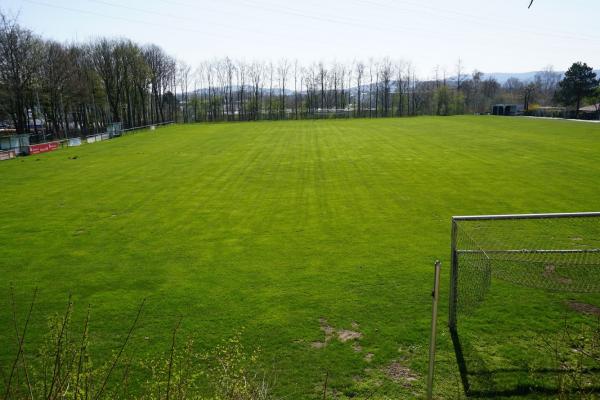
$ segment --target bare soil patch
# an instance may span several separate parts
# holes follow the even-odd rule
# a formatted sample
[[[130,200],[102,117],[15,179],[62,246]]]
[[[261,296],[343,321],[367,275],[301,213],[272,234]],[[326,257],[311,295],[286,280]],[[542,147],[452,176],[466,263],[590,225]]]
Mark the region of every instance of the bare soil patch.
[[[362,333],[354,331],[348,330],[343,330],[345,329],[337,331],[339,341],[344,342],[344,343],[351,340],[356,340],[362,338]]]
[[[568,284],[573,283],[571,279],[563,276],[556,272],[556,266],[552,264],[548,264],[547,266],[546,264],[544,271],[542,275],[546,278],[553,280],[562,284]]]
[[[572,301],[568,301],[567,304],[569,308],[577,312],[584,314],[592,315],[600,317],[600,307],[595,306],[591,304],[584,303]]]
[[[404,366],[397,362],[393,362],[385,368],[386,375],[392,380],[396,382],[401,382],[403,381],[410,384],[412,382],[418,379],[417,375],[412,372],[409,368]]]
[[[316,348],[324,348],[332,339],[337,338],[340,342],[345,343],[351,341],[355,341],[362,338],[362,333],[357,330],[337,329],[329,324],[325,318],[320,318],[319,321],[321,331],[323,331],[325,335],[325,340],[311,343],[311,347]],[[354,342],[353,347],[354,351],[361,352],[362,348],[358,342]],[[354,321],[351,325],[353,329],[358,329],[359,325]]]
[[[325,333],[325,340],[326,342],[330,341],[333,337],[335,333],[335,328],[328,324],[327,320],[323,318],[320,318],[319,321],[320,325],[320,329]]]

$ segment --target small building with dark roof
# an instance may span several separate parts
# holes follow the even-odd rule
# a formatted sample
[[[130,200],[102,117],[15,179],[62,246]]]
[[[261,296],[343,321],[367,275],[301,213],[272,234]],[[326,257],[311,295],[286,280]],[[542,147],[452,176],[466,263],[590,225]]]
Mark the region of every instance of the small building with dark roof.
[[[518,104],[496,104],[492,106],[492,114],[494,115],[511,116],[522,115],[524,109],[522,105]]]

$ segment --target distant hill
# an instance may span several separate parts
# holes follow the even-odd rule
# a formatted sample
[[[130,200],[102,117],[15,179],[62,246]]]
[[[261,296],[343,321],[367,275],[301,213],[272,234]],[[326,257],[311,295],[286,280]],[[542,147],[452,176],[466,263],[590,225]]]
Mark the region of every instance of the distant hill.
[[[522,81],[529,82],[534,80],[536,74],[543,71],[533,71],[529,72],[513,73],[507,72],[498,72],[484,73],[484,78],[492,77],[496,79],[500,84],[504,84],[506,81],[512,77],[516,78]],[[561,79],[565,71],[555,71],[561,74]],[[600,70],[595,70],[596,74],[600,77]]]
[[[529,72],[514,73],[506,72],[497,72],[485,73],[484,76],[486,78],[492,77],[498,81],[499,83],[504,84],[508,79],[512,78],[516,78],[522,81],[533,81],[536,74],[542,71],[533,71]],[[561,78],[564,73],[564,71],[555,71],[561,74]]]

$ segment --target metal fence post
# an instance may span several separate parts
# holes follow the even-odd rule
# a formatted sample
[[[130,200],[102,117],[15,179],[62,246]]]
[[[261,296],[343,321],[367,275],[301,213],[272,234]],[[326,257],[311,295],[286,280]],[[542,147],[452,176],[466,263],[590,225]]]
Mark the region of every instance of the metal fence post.
[[[427,399],[432,399],[433,391],[434,368],[435,364],[436,337],[437,331],[437,316],[438,310],[439,288],[441,265],[441,261],[436,261],[435,264],[434,279],[434,283],[432,295],[432,312],[431,331],[429,351],[429,366],[427,384]]]
[[[457,299],[458,269],[457,251],[456,250],[457,232],[458,228],[456,220],[453,217],[451,228],[451,265],[450,278],[449,301],[449,328],[452,330],[456,330]]]

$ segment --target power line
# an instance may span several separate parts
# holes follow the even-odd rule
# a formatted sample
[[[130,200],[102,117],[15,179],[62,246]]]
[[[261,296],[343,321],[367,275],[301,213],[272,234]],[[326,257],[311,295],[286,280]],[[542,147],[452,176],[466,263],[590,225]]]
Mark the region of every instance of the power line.
[[[330,23],[364,29],[370,31],[377,31],[388,34],[395,32],[404,34],[416,32],[412,29],[404,29],[394,25],[388,25],[378,22],[375,26],[366,24],[354,19],[343,19],[326,16],[321,16],[305,13],[299,10],[288,7],[272,7],[252,1],[247,1],[241,0],[240,5],[250,9],[259,9],[277,15],[287,15],[297,17],[322,23]],[[163,2],[176,5],[183,7],[196,8],[194,5],[170,0],[162,0]],[[422,34],[434,36],[434,32],[421,29],[417,29]],[[446,36],[452,35],[457,36],[449,32]]]
[[[175,30],[196,33],[219,38],[236,39],[230,35],[216,34],[206,31],[183,27],[175,25],[167,25],[144,21],[118,16],[113,16],[92,11],[79,9],[51,4],[36,0],[22,0],[28,3],[47,7],[57,9],[104,18],[108,19],[124,21],[132,23],[141,24],[147,26],[155,26],[170,30]]]
[[[551,36],[566,39],[572,39],[600,41],[600,37],[597,37],[566,32],[549,32],[545,31],[541,32],[542,28],[538,28],[538,30],[528,29],[524,29],[520,27],[513,27],[507,28],[511,21],[504,19],[492,18],[480,15],[470,14],[449,9],[442,9],[425,5],[421,3],[417,3],[405,0],[398,0],[390,4],[384,4],[371,0],[352,0],[356,3],[365,4],[382,8],[389,11],[390,7],[398,9],[398,3],[410,6],[415,7],[412,11],[418,11],[423,12],[452,21],[462,20],[487,26],[491,23],[498,27],[503,29],[508,32],[517,32],[531,34],[544,37]],[[460,17],[458,19],[447,15],[450,14]],[[403,12],[407,9],[401,9]]]
[[[126,9],[128,10],[146,14],[156,16],[163,18],[165,17],[177,20],[177,21],[184,20],[189,21],[194,23],[198,23],[198,19],[161,12],[142,9],[129,6],[121,4],[117,4],[106,1],[100,0],[88,0],[86,1],[91,2],[112,7]],[[242,32],[242,30],[236,28],[229,25],[218,23],[214,21],[206,21],[212,25],[219,26],[227,29],[234,30]],[[252,32],[265,36],[269,36],[267,33],[259,31],[253,30]],[[243,32],[248,32],[244,29]]]

